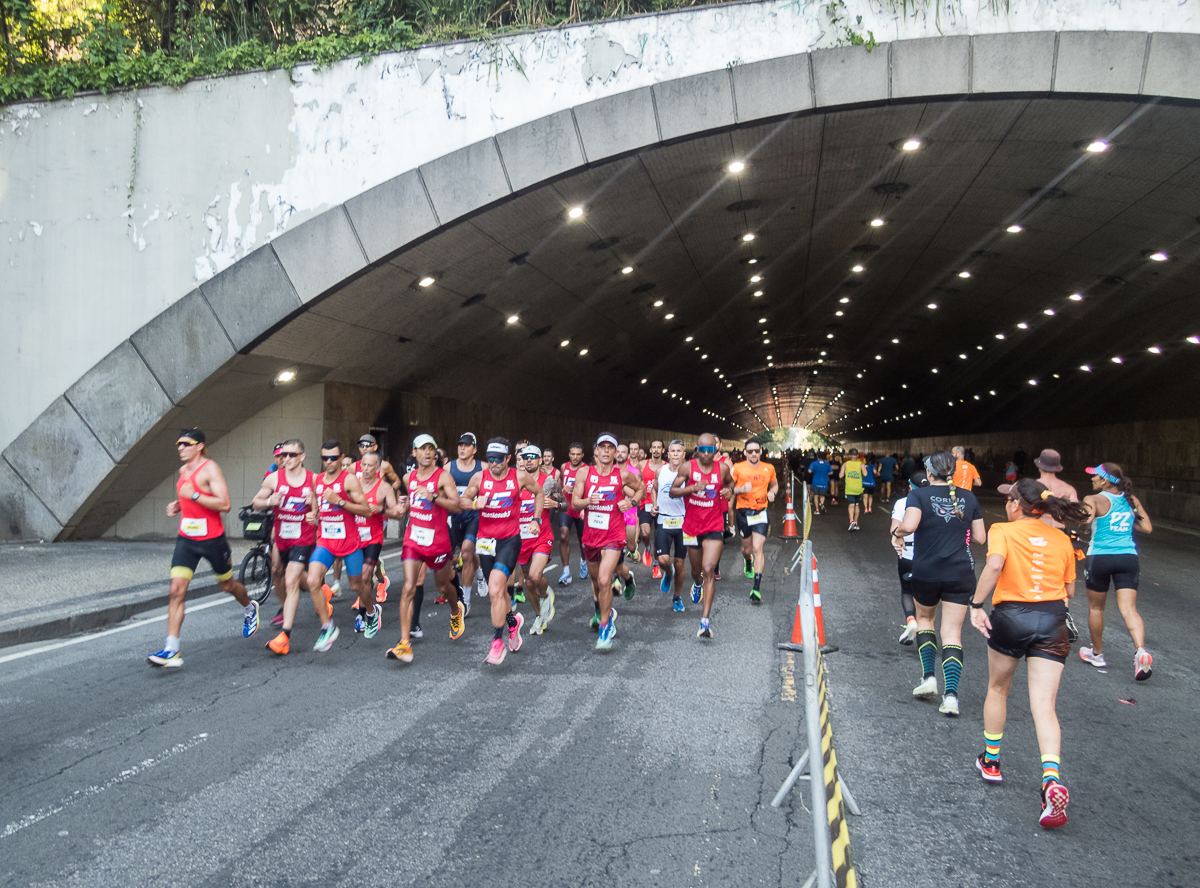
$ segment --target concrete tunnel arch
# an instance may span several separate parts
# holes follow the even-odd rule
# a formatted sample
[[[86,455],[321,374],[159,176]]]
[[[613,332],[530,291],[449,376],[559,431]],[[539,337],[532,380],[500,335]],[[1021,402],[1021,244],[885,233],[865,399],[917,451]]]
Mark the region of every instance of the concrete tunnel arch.
[[[251,353],[259,342],[413,246],[558,179],[652,149],[771,121],[912,102],[1027,97],[1146,101],[1159,98],[1190,104],[1200,99],[1200,37],[1183,33],[1043,32],[899,39],[869,53],[858,47],[821,49],[673,79],[570,107],[472,144],[390,179],[296,226],[201,284],[123,341],[65,391],[4,450],[0,477],[0,538],[78,540],[100,535],[142,495],[171,472],[173,431],[185,420],[222,434],[283,394],[270,382],[281,369],[294,368],[302,381],[319,382],[329,371],[319,360],[296,362]],[[513,382],[512,373],[493,366],[481,379],[478,397],[498,397]],[[609,418],[619,405],[612,400],[596,404]]]

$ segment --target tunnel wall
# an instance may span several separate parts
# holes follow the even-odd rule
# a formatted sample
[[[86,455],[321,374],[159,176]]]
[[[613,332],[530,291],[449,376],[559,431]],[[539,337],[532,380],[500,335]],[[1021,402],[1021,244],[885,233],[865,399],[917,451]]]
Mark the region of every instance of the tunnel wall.
[[[845,442],[843,446],[876,453],[925,454],[957,445],[973,448],[980,470],[990,450],[998,460],[1007,460],[1018,448],[1027,452],[1026,474],[1037,474],[1032,461],[1045,447],[1060,451],[1065,470],[1063,477],[1076,486],[1082,496],[1091,490],[1083,469],[1103,461],[1117,462],[1134,483],[1135,492],[1153,519],[1200,525],[1200,417],[1072,428],[944,435],[918,438]],[[1000,461],[997,470],[984,478],[999,483],[1005,465]]]

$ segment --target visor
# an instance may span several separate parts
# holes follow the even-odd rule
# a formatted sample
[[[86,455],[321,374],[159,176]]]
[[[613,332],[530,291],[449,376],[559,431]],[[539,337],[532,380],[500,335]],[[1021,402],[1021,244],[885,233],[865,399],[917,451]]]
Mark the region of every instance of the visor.
[[[420,448],[427,445],[437,448],[436,442],[432,436],[428,434],[423,434],[416,437],[413,444],[414,448]]]
[[[488,457],[500,457],[502,458],[508,456],[510,451],[508,447],[498,442],[492,442],[487,445],[487,450],[486,452]]]
[[[472,446],[477,446],[477,440],[475,434],[467,432],[461,435],[458,441],[459,444],[468,444]]]
[[[1115,484],[1119,484],[1121,479],[1107,472],[1102,464],[1095,467],[1086,468],[1085,472],[1090,475],[1097,475],[1109,482]]]
[[[603,434],[598,437],[595,446],[598,446],[605,443],[611,444],[614,448],[618,446],[618,441],[612,434]]]

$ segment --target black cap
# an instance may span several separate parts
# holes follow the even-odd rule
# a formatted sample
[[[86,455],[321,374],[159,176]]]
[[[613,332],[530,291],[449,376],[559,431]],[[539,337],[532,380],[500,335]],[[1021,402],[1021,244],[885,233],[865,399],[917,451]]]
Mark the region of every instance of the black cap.
[[[198,428],[181,429],[177,440],[188,439],[196,443],[203,444],[207,442],[203,431]]]
[[[472,433],[468,432],[461,435],[458,441],[459,444],[467,444],[477,447],[477,441],[476,436]]]

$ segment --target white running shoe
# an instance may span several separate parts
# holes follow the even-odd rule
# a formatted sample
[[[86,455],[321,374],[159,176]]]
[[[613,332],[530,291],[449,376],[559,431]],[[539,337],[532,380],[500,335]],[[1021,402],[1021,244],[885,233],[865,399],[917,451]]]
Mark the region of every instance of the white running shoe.
[[[479,597],[487,597],[489,593],[487,583],[481,574],[476,576],[475,581],[475,594]]]
[[[917,698],[926,699],[936,696],[938,690],[936,676],[931,675],[924,678],[920,684],[913,690],[912,695]]]
[[[553,590],[548,587],[546,591],[546,597],[542,599],[541,606],[543,614],[543,629],[548,626],[553,619],[556,613],[555,602],[555,596]]]
[[[1143,648],[1139,648],[1135,655],[1135,680],[1140,681],[1144,681],[1150,678],[1152,674],[1152,656]]]
[[[953,694],[945,694],[938,711],[949,716],[959,716],[959,705],[957,696]]]
[[[542,616],[540,614],[535,616],[529,631],[531,635],[542,635],[545,628],[545,624]]]
[[[909,620],[898,639],[900,644],[905,645],[912,645],[918,632],[918,626],[915,620]]]
[[[565,586],[569,585],[574,581],[569,568],[564,567],[558,580],[558,584],[561,586]]]
[[[1096,654],[1091,646],[1081,647],[1079,651],[1079,656],[1085,661],[1098,668],[1105,668],[1107,664],[1103,654]]]

